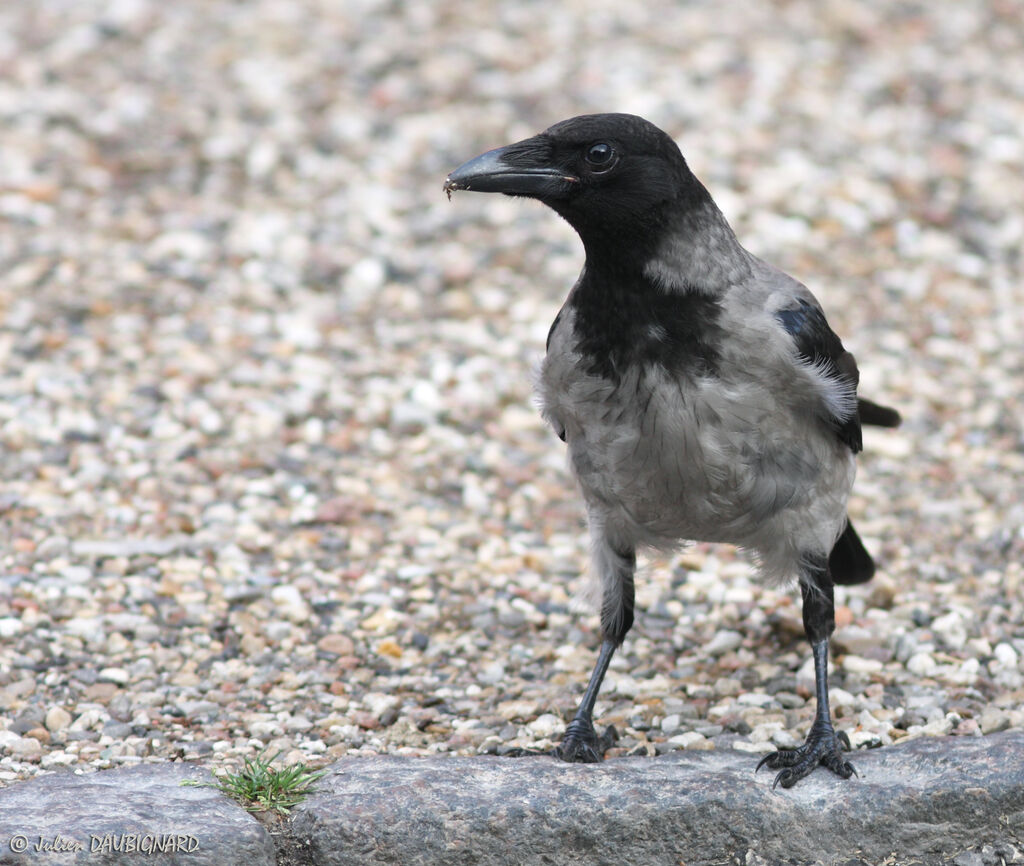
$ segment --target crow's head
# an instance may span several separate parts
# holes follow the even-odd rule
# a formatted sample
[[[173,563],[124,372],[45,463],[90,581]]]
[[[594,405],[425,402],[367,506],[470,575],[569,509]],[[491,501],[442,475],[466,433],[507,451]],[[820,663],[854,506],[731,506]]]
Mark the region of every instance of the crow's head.
[[[625,114],[596,114],[576,117],[558,123],[536,136],[485,153],[452,171],[444,183],[445,192],[460,190],[501,193],[538,199],[559,213],[577,230],[588,248],[653,236],[671,212],[693,208],[708,200],[708,194],[692,174],[674,141],[665,133],[641,117]]]

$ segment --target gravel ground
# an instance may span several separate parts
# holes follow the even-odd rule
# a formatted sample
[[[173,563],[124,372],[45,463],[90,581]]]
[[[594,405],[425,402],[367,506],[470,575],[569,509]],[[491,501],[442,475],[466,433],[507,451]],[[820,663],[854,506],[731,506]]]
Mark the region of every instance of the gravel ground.
[[[347,754],[475,753],[556,741],[593,664],[597,621],[571,605],[588,553],[580,504],[564,466],[563,448],[532,409],[530,380],[549,324],[581,265],[581,249],[568,227],[532,201],[441,194],[445,173],[464,159],[583,111],[620,110],[643,114],[673,133],[749,248],[809,283],[862,367],[862,393],[903,411],[901,431],[869,431],[851,512],[882,568],[872,585],[839,592],[833,709],[859,748],[925,735],[977,736],[1024,724],[1024,354],[1024,215],[1024,7],[1016,0],[948,3],[754,0],[732,15],[715,2],[487,2],[39,0],[0,5],[0,408],[2,551],[0,562],[0,779],[181,758],[226,767],[264,747],[314,765]],[[802,738],[812,718],[811,669],[794,594],[759,587],[747,559],[728,547],[699,546],[643,563],[637,624],[614,663],[597,712],[623,732],[619,752],[733,748],[758,753]]]

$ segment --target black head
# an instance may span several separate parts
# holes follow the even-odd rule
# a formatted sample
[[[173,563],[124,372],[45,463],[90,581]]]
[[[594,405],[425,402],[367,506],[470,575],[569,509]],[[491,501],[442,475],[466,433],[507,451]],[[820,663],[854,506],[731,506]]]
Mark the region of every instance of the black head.
[[[460,166],[445,179],[444,191],[468,190],[537,198],[562,215],[578,232],[589,250],[630,237],[634,243],[638,234],[652,235],[670,212],[695,206],[707,200],[707,193],[690,171],[676,144],[667,134],[639,116],[624,114],[596,114],[576,117],[558,123],[536,136],[486,153]]]

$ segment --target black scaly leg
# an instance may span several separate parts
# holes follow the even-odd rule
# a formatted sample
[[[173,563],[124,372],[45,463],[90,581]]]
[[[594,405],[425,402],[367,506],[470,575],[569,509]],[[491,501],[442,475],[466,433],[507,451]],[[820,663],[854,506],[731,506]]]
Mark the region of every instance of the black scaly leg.
[[[603,637],[599,655],[586,690],[573,719],[568,726],[561,742],[552,753],[565,762],[596,763],[601,761],[605,751],[619,738],[614,726],[609,726],[600,737],[593,726],[593,711],[600,688],[612,657],[633,624],[635,595],[634,586],[634,575],[636,563],[635,551],[631,549],[624,553],[614,550],[609,546],[599,553],[598,562],[604,582],[604,597],[601,614],[602,633]]]
[[[572,721],[568,725],[562,740],[553,750],[553,754],[563,761],[581,763],[596,763],[601,761],[605,751],[617,740],[617,731],[610,725],[600,737],[596,733],[592,717],[598,693],[611,659],[618,645],[614,640],[605,639],[602,643],[599,655],[586,690]]]
[[[843,750],[850,750],[850,742],[845,733],[837,734],[832,724],[828,694],[828,670],[829,638],[835,628],[833,583],[825,565],[817,565],[808,569],[801,580],[803,603],[803,620],[806,634],[811,644],[814,661],[817,707],[815,719],[804,744],[796,749],[783,749],[765,756],[758,765],[758,770],[763,766],[779,770],[772,786],[792,787],[796,782],[808,775],[820,764],[843,778],[848,778],[855,773],[854,767],[843,756]]]

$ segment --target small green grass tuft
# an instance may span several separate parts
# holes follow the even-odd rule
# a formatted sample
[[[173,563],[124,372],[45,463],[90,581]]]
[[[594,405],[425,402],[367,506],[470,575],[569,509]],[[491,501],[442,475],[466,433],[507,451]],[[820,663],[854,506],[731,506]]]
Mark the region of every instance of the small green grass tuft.
[[[270,765],[281,755],[280,751],[266,759],[261,752],[251,759],[246,757],[242,769],[236,773],[228,773],[212,783],[189,780],[182,784],[205,787],[212,787],[230,796],[248,810],[274,812],[284,815],[308,796],[314,782],[327,774],[326,770],[310,770],[303,763],[294,764],[282,769],[275,769]]]

